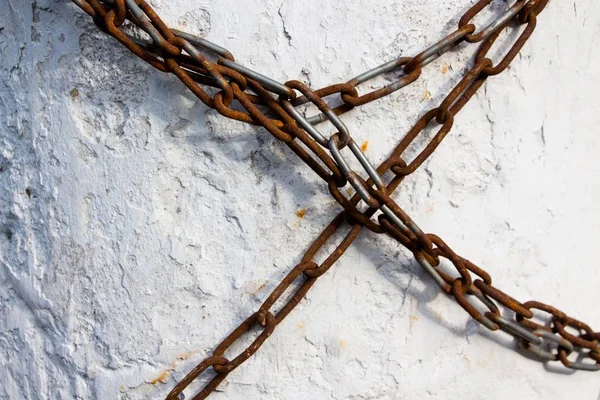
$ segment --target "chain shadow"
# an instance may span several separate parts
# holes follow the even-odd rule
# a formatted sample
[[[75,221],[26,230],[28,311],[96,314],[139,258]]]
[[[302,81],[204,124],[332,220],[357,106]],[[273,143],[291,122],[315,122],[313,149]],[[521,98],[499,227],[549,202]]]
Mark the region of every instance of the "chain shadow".
[[[426,273],[415,260],[404,256],[402,252],[398,252],[397,262],[391,262],[390,257],[383,254],[374,247],[367,235],[370,234],[366,232],[358,237],[354,245],[361,254],[374,265],[378,265],[377,270],[380,275],[385,279],[396,287],[403,297],[409,296],[415,299],[419,313],[437,324],[441,325],[456,336],[461,337],[465,337],[468,332],[468,327],[461,328],[450,324],[442,320],[436,315],[436,311],[430,305],[438,296],[443,294]],[[411,284],[411,279],[418,279],[425,283],[423,288],[419,289]],[[380,238],[374,238],[374,240],[380,240]]]
[[[491,331],[470,318],[464,327],[453,325],[440,318],[438,313],[431,307],[431,303],[439,296],[445,295],[430,277],[413,258],[408,255],[398,252],[397,262],[391,262],[390,257],[380,251],[369,242],[373,240],[363,233],[357,239],[354,245],[359,252],[374,265],[378,265],[377,270],[387,281],[393,284],[404,297],[409,296],[415,299],[418,312],[429,320],[443,327],[455,336],[461,338],[467,338],[473,334],[477,334],[512,352],[516,352],[522,356],[538,363],[543,362],[543,367],[547,372],[565,375],[571,375],[577,372],[566,368],[559,363],[552,363],[542,361],[532,353],[521,348],[517,339],[501,330]],[[420,290],[411,284],[413,278],[419,279],[426,285]],[[509,318],[508,314],[503,317]]]

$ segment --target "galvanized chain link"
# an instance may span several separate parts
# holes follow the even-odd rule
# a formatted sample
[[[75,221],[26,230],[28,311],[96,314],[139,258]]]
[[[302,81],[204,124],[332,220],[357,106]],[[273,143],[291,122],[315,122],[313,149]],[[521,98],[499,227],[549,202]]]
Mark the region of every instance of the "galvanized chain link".
[[[484,270],[457,254],[438,236],[424,233],[391,197],[404,178],[413,173],[430,157],[452,128],[455,117],[488,78],[505,70],[532,34],[537,24],[537,17],[549,0],[518,0],[494,21],[480,30],[470,22],[493,0],[480,0],[460,18],[458,29],[414,57],[401,57],[364,73],[345,83],[313,90],[297,80],[281,84],[236,62],[229,51],[204,39],[167,27],[145,0],[72,0],[90,16],[101,29],[117,39],[135,54],[159,70],[173,73],[205,104],[227,117],[263,127],[292,150],[326,182],[332,195],[344,209],[325,229],[306,252],[301,262],[289,272],[258,310],[241,324],[201,363],[176,386],[167,398],[176,399],[196,379],[211,367],[215,375],[194,399],[205,399],[229,373],[251,357],[272,333],[277,325],[295,308],[318,279],[340,258],[364,227],[376,233],[386,233],[412,251],[416,260],[446,294],[450,295],[476,320],[492,331],[502,330],[517,338],[521,347],[545,361],[560,361],[569,368],[600,371],[600,333],[548,305],[533,301],[521,303],[493,286],[491,277]],[[463,42],[480,43],[472,66],[439,106],[425,113],[377,169],[370,163],[339,117],[353,108],[384,97],[416,81],[425,66]],[[524,23],[525,27],[499,63],[495,64],[487,56],[504,28],[519,29]],[[434,121],[440,128],[421,152],[409,162],[403,154]],[[378,76],[397,72],[401,75],[392,83],[360,96],[357,87]],[[344,228],[348,230],[344,238],[321,264],[314,261],[315,255],[333,240],[334,235]],[[250,345],[235,357],[224,356],[229,348],[255,329],[259,331]],[[144,31],[149,39],[139,39],[123,32],[126,20]],[[366,179],[352,169],[344,154],[346,147],[368,175]],[[297,109],[298,105],[313,103],[321,113],[306,119]],[[335,127],[336,133],[327,137],[315,125],[328,121]],[[550,315],[545,326],[534,321],[533,309]],[[341,105],[332,108],[324,99],[340,94]],[[357,193],[350,198],[344,197],[342,189],[349,183]],[[458,274],[454,276],[442,267],[442,259],[448,260]],[[231,106],[236,100],[245,111],[239,111]],[[507,311],[513,311],[513,320],[506,317]],[[387,184],[383,178],[391,173],[392,177]],[[280,299],[289,291],[286,302]]]

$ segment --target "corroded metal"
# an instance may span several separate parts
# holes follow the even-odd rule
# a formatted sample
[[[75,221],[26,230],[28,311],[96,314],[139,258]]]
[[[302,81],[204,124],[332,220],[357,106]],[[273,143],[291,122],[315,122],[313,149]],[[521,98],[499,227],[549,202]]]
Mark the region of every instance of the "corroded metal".
[[[463,15],[455,31],[414,57],[400,57],[368,71],[345,83],[314,90],[297,81],[280,83],[238,63],[230,52],[218,45],[184,32],[169,29],[145,0],[72,0],[75,4],[92,17],[100,29],[114,37],[137,56],[161,71],[174,73],[203,103],[229,118],[261,126],[285,144],[325,181],[331,194],[344,209],[319,235],[304,255],[301,262],[289,272],[258,309],[216,347],[215,351],[195,368],[172,390],[166,399],[175,400],[199,377],[213,371],[212,379],[192,398],[202,400],[212,393],[228,374],[252,356],[303,298],[314,284],[344,253],[364,228],[378,234],[387,234],[411,251],[418,262],[446,294],[450,295],[477,321],[492,331],[503,331],[517,338],[522,348],[539,357],[542,362],[559,361],[568,368],[600,371],[600,333],[553,307],[536,301],[522,303],[495,287],[487,271],[455,253],[439,236],[424,233],[391,196],[406,177],[416,171],[437,149],[451,130],[456,116],[489,77],[504,71],[513,60],[536,28],[537,17],[549,0],[518,0],[480,31],[472,21],[492,0],[480,0]],[[480,44],[473,63],[440,105],[425,113],[380,166],[375,168],[352,138],[346,126],[339,117],[353,108],[380,99],[416,81],[429,63],[464,42]],[[486,56],[505,27],[518,31],[526,25],[498,65]],[[356,87],[380,76],[393,73],[401,75],[390,84],[360,95]],[[439,130],[412,161],[407,161],[406,151],[416,145],[423,131],[436,124]],[[345,228],[347,233],[323,262],[318,263],[313,259],[319,251],[332,245],[333,237]],[[122,27],[126,20],[147,33],[151,40],[135,38],[123,32]],[[255,337],[235,358],[225,355],[232,346],[249,336]],[[321,114],[306,118],[295,108],[306,103],[316,104]],[[352,169],[344,154],[345,148],[354,156],[366,173],[366,178]],[[335,131],[327,136],[314,125],[330,122]],[[341,105],[332,108],[325,99],[334,95],[340,95]],[[547,313],[547,326],[533,321],[541,312]],[[350,199],[343,192],[349,183],[356,192]],[[505,315],[512,312],[512,320]]]

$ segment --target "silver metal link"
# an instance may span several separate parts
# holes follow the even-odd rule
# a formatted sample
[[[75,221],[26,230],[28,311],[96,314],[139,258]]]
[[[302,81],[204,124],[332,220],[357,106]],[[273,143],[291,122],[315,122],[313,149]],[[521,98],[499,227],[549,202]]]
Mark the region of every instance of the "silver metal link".
[[[569,368],[578,370],[589,371],[593,372],[600,371],[600,365],[597,363],[593,364],[589,364],[577,361],[576,362],[572,362],[569,364]]]
[[[280,83],[257,72],[230,60],[224,59],[220,59],[218,63],[236,71],[258,82],[268,90],[279,95],[293,100],[296,96],[294,90]]]
[[[219,63],[255,80],[267,89],[280,96],[280,104],[309,135],[322,146],[328,149],[340,170],[365,203],[372,207],[378,207],[385,216],[405,235],[422,233],[419,227],[414,223],[409,227],[386,205],[379,205],[359,178],[358,174],[351,169],[340,148],[340,141],[349,148],[378,189],[385,190],[385,184],[358,144],[353,140],[346,126],[336,114],[330,109],[308,118],[304,117],[290,101],[297,97],[295,91],[289,87],[235,62],[227,50],[204,39],[178,31],[173,32],[185,41],[184,50],[195,59],[200,59],[200,53],[192,44],[206,48],[221,56]],[[499,313],[497,306],[473,285],[468,291],[481,301],[488,309],[494,311],[482,318],[482,324],[490,330],[501,329],[514,336],[533,344],[534,353],[544,354],[540,346],[543,340],[525,328],[502,317]],[[467,29],[459,29],[414,57],[423,60],[417,65],[424,67],[438,58],[469,34]],[[391,72],[402,65],[406,65],[403,58],[398,58],[359,75],[349,82],[356,86],[385,73]],[[521,10],[524,4],[518,2],[504,14],[502,18],[492,23],[482,31],[484,37],[489,36],[511,19]],[[447,291],[450,287],[444,279],[421,253],[417,252],[415,256],[419,264],[427,271],[442,290]],[[326,138],[314,125],[329,120],[339,132]],[[145,18],[141,9],[135,5],[134,0],[126,0],[137,18]],[[157,45],[163,40],[158,31],[150,26],[147,31]],[[401,79],[388,86],[393,90],[397,90],[407,85]],[[228,82],[222,78],[221,86]],[[581,366],[588,367],[588,363]],[[134,3],[132,7],[129,3]]]
[[[428,48],[414,58],[421,58],[424,60],[420,64],[423,68],[437,59],[445,53],[453,46],[462,39],[470,33],[465,31],[457,30],[443,39]]]
[[[371,207],[377,207],[378,203],[370,194],[367,189],[358,178],[356,173],[352,170],[351,170],[344,157],[343,157],[339,148],[339,139],[336,134],[329,139],[328,148],[332,156],[345,177],[361,198],[364,201]],[[383,186],[383,183],[379,177],[378,182]],[[355,142],[351,138],[351,143]]]
[[[505,318],[498,314],[493,313],[489,313],[487,317],[500,326],[501,329],[506,332],[513,336],[524,340],[537,346],[540,346],[543,342],[543,340],[528,329],[522,326],[515,322],[509,320]]]
[[[328,147],[328,139],[326,138],[303,116],[300,113],[288,100],[280,102],[284,108],[300,125],[311,137],[324,147]]]
[[[500,311],[499,310],[495,303],[494,303],[474,285],[471,285],[467,293],[470,293],[489,309],[492,312],[486,313],[482,317],[481,321],[478,320],[481,324],[491,331],[496,331],[500,325],[494,322],[489,316],[499,316]],[[473,303],[465,298],[472,306]]]
[[[308,132],[311,137],[324,147],[327,148],[329,144],[330,139],[325,138],[318,129],[315,128],[287,99],[281,99],[280,102],[284,108],[301,126],[304,129]],[[347,142],[351,140],[348,129],[338,116],[330,110],[327,112],[323,113],[326,117],[334,126],[338,131],[343,142]]]
[[[183,49],[194,59],[198,62],[202,63],[203,56],[199,50],[187,40],[183,39],[184,43]],[[219,86],[224,90],[229,86],[229,82],[222,76],[219,74],[213,77]]]
[[[137,4],[134,0],[125,0],[126,4],[131,11],[138,20],[142,22],[141,28],[149,34],[155,44],[160,46],[166,41],[158,31],[150,22],[141,8]]]
[[[347,145],[366,171],[370,178],[372,178],[377,188],[381,190],[385,190],[385,185],[374,167],[367,158],[361,149],[355,141],[352,138]],[[332,137],[329,141],[328,148],[336,161],[340,169],[345,176],[349,176],[351,172],[350,166],[349,165],[341,153],[336,140]]]
[[[404,56],[399,58],[385,63],[361,74],[350,80],[348,83],[352,83],[354,85],[359,85],[372,79],[384,74],[391,72],[396,69],[403,65]],[[397,90],[401,88],[395,89]]]
[[[547,361],[554,361],[558,358],[557,354],[554,354],[547,350],[543,349],[544,344],[548,345],[550,342],[566,349],[569,353],[574,351],[574,347],[571,342],[561,337],[543,329],[537,329],[531,333],[540,341],[537,343],[525,338],[519,343],[521,348],[532,353],[538,357]]]
[[[231,118],[262,126],[279,139],[285,142],[330,185],[343,181],[337,172],[329,176],[322,164],[336,171],[334,161],[364,202],[381,212],[396,227],[408,237],[409,242],[388,231],[413,252],[417,261],[446,293],[455,296],[457,302],[477,321],[490,330],[503,330],[515,337],[533,353],[547,360],[560,358],[567,367],[593,371],[600,370],[600,363],[589,364],[589,360],[599,358],[598,336],[589,327],[580,333],[579,340],[559,326],[557,321],[564,319],[566,325],[573,328],[584,326],[578,321],[568,318],[552,307],[538,302],[520,303],[491,286],[491,279],[486,271],[456,254],[435,235],[426,235],[391,198],[397,179],[408,175],[392,167],[404,168],[403,151],[418,135],[418,131],[407,144],[403,141],[381,167],[397,174],[389,191],[377,171],[351,136],[346,126],[335,113],[343,114],[353,107],[371,102],[407,85],[421,75],[421,69],[464,40],[480,41],[496,33],[522,11],[522,19],[529,19],[528,31],[519,38],[501,65],[503,70],[519,51],[535,27],[536,17],[549,0],[518,0],[495,21],[475,35],[476,25],[460,22],[457,30],[413,58],[400,58],[390,61],[359,75],[345,85],[333,85],[315,92],[303,84],[293,81],[283,84],[237,63],[226,49],[204,39],[180,31],[167,29],[156,13],[149,13],[150,5],[139,0],[126,0],[126,18],[148,34],[152,41],[130,38],[147,49],[149,53],[140,54],[138,47],[115,32],[113,21],[102,21],[97,14],[108,4],[115,4],[114,0],[101,0],[90,4],[82,0],[72,0],[95,18],[98,25],[118,39],[137,55],[159,69],[175,73],[204,103]],[[320,267],[312,261],[308,271],[304,266],[287,276],[269,298],[279,298],[301,272],[308,278],[276,317],[268,310],[273,304],[267,300],[256,314],[236,328],[215,350],[215,354],[202,363],[185,386],[211,365],[217,374],[195,398],[203,398],[214,391],[227,374],[253,354],[290,310],[304,297],[316,278],[322,274],[341,256],[363,228],[368,227],[378,233],[384,233],[386,229],[376,229],[364,218],[357,218],[355,204],[332,193],[345,209],[325,230],[306,253],[303,259],[311,260],[337,231],[346,217],[352,226],[350,232]],[[312,138],[331,153],[334,162],[301,133],[302,143],[317,155],[318,159],[291,145],[295,137],[281,126],[291,121],[271,100],[271,94],[265,98],[263,88],[279,96],[279,103]],[[231,362],[223,357],[224,351],[257,324],[266,328],[250,346]],[[356,86],[385,73],[393,71],[403,65],[403,76],[384,87],[358,97]],[[533,330],[543,325],[519,319],[531,317],[529,310],[536,308],[554,315],[554,327],[571,340],[541,329]],[[464,80],[457,87],[462,93],[453,90],[447,97],[451,103],[461,102],[460,109],[481,85],[464,86],[472,80]],[[343,152],[347,146],[376,187],[376,191],[351,167]],[[190,78],[198,82],[223,88],[223,93],[200,93],[191,85]],[[317,106],[322,113],[306,118],[295,107],[311,101]],[[435,266],[442,257],[452,262],[461,276],[456,278]],[[332,111],[318,93],[325,97],[340,93],[344,104]],[[329,120],[339,132],[327,138],[314,125]],[[494,301],[516,312],[519,323],[504,318]],[[489,287],[488,295],[472,284],[471,272],[482,278]],[[448,123],[436,137],[425,156],[429,156],[451,127]],[[465,15],[476,14],[491,1],[480,0]],[[231,82],[242,82],[246,77],[258,85],[231,88]],[[235,99],[248,113],[231,108],[229,114],[222,107],[228,107]],[[119,14],[119,25],[123,16],[123,2],[108,15]],[[575,363],[565,358],[575,352],[580,354]],[[375,214],[372,208],[359,217],[372,218]],[[210,60],[217,58],[218,67],[205,56],[205,49],[211,51]],[[480,47],[486,52],[494,42],[487,42]],[[440,121],[446,120],[441,113],[433,114]],[[199,69],[181,50],[199,63]],[[222,73],[226,67],[238,73]],[[227,101],[216,102],[218,94]],[[591,352],[574,344],[593,348]],[[483,306],[490,310],[481,316]],[[297,91],[303,92],[304,98],[297,97]],[[179,39],[173,43],[173,35]]]
[[[500,312],[496,304],[486,295],[477,287],[476,287],[473,283],[469,289],[469,292],[477,298],[495,315],[500,315]]]
[[[420,252],[415,253],[415,258],[424,270],[429,273],[436,283],[444,292],[448,291],[450,287],[443,278],[429,262]]]
[[[233,55],[226,49],[218,45],[203,38],[181,31],[172,28],[173,33],[178,37],[188,41],[195,46],[205,48],[210,50],[214,53],[226,59],[227,60],[234,61]]]

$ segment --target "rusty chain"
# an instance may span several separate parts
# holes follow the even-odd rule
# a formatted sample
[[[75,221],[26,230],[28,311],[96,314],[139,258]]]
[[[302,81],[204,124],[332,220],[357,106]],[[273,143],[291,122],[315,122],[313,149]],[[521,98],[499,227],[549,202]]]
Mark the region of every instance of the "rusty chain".
[[[335,84],[315,91],[298,81],[279,83],[236,62],[231,53],[222,47],[191,34],[168,28],[152,8],[143,0],[71,0],[92,17],[98,27],[118,40],[132,52],[160,71],[173,73],[205,104],[226,117],[263,127],[276,138],[283,142],[327,183],[330,193],[344,209],[320,234],[303,256],[302,261],[292,269],[272,292],[258,310],[243,322],[219,344],[213,353],[183,378],[169,394],[167,400],[178,399],[190,384],[212,367],[215,375],[193,399],[203,399],[212,393],[228,374],[252,356],[272,333],[278,324],[297,306],[317,280],[337,261],[365,227],[376,234],[385,233],[406,247],[443,292],[451,296],[477,321],[491,331],[501,330],[515,337],[521,348],[544,361],[559,361],[568,368],[592,371],[600,371],[600,333],[553,307],[537,301],[520,302],[493,286],[491,277],[486,271],[455,253],[439,236],[424,233],[391,197],[404,178],[413,173],[430,157],[452,128],[455,117],[489,77],[499,74],[507,68],[528,40],[536,27],[538,14],[542,12],[549,0],[517,0],[495,20],[480,30],[471,21],[493,1],[480,0],[462,16],[455,31],[414,57],[400,57],[366,72],[343,84]],[[354,108],[387,96],[416,81],[420,77],[424,67],[461,43],[479,44],[473,64],[439,106],[425,113],[378,168],[373,166],[353,139],[339,116]],[[522,31],[499,63],[495,64],[487,55],[506,27]],[[433,124],[440,126],[437,133],[417,156],[408,162],[404,155],[422,133]],[[357,87],[379,76],[394,73],[400,74],[391,84],[360,95]],[[249,346],[235,357],[225,357],[228,348],[256,329],[260,331]],[[335,241],[334,236],[345,229],[345,235],[321,264],[314,261],[316,255]],[[366,179],[351,168],[343,152],[347,147],[367,174]],[[296,108],[307,103],[315,104],[320,113],[306,119]],[[327,137],[315,126],[329,121],[337,132]],[[340,96],[341,104],[333,107],[324,99],[336,94]],[[341,191],[349,183],[356,193],[348,199]],[[129,25],[139,28],[145,37],[129,35]],[[457,271],[453,274],[443,268],[442,259]],[[244,111],[233,108],[236,101]],[[540,314],[550,317],[540,320]],[[512,318],[505,317],[511,310]]]

